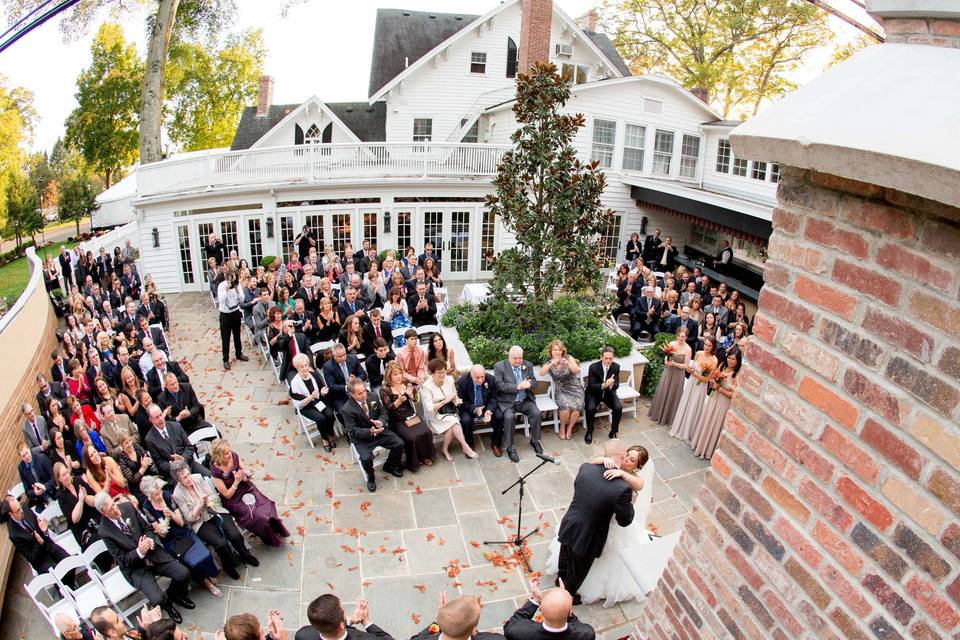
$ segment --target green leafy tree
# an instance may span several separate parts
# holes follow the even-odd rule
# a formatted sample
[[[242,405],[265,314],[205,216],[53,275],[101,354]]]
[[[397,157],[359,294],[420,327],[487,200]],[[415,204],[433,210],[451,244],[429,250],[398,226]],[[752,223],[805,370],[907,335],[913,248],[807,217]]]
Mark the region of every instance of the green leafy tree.
[[[607,31],[614,34],[614,42],[635,73],[664,72],[688,88],[703,88],[725,116],[754,113],[764,100],[776,99],[794,87],[789,79],[814,47],[828,44],[834,38],[825,12],[802,0],[605,0],[601,14]]]
[[[7,211],[5,233],[14,236],[18,249],[21,245],[24,237],[29,236],[32,240],[34,234],[43,228],[43,219],[39,209],[39,203],[37,191],[29,176],[21,171],[14,171],[8,176],[5,189],[5,196]]]
[[[76,225],[76,235],[80,235],[80,222],[86,217],[91,216],[100,207],[96,202],[96,197],[101,191],[100,185],[93,178],[82,175],[68,180],[61,184],[59,202],[61,219],[72,219]]]
[[[549,302],[559,286],[576,293],[586,290],[602,291],[598,236],[613,217],[613,212],[603,207],[600,199],[605,185],[605,178],[596,161],[585,165],[577,158],[571,140],[584,123],[583,114],[560,114],[570,95],[570,86],[560,78],[553,64],[533,65],[530,74],[518,74],[514,114],[521,127],[510,137],[515,147],[503,155],[493,182],[495,193],[487,196],[487,204],[508,230],[515,234],[517,245],[499,255],[491,288],[494,297],[502,295],[509,285],[515,291],[531,291],[534,302]]]
[[[77,80],[77,107],[68,117],[66,123],[66,141],[79,149],[89,166],[103,177],[105,185],[109,188],[114,174],[137,160],[138,140],[138,105],[143,66],[133,45],[126,42],[121,26],[106,22],[100,28],[91,47],[92,59],[90,66],[81,73]]]
[[[25,148],[31,137],[33,124],[36,118],[36,113],[33,107],[33,97],[32,93],[20,87],[11,87],[5,77],[0,74],[0,220],[4,220],[6,213],[6,186],[11,174],[20,172],[26,155]]]
[[[186,41],[171,44],[166,84],[169,88],[167,130],[172,141],[185,150],[189,151],[229,146],[244,108],[255,101],[266,52],[261,30],[250,30],[227,38],[223,46]]]

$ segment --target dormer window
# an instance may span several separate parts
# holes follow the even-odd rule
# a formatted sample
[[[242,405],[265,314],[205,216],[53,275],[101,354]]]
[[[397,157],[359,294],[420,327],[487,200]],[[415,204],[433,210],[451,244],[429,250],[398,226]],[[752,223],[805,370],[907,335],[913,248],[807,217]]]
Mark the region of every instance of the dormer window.
[[[588,75],[588,67],[585,65],[579,65],[568,63],[563,63],[561,67],[561,76],[563,80],[569,84],[575,84],[577,85],[586,83]]]
[[[311,124],[305,133],[304,138],[304,144],[320,144],[322,140],[322,132],[316,124]]]
[[[470,72],[474,74],[485,74],[487,55],[485,52],[472,52],[471,57]]]

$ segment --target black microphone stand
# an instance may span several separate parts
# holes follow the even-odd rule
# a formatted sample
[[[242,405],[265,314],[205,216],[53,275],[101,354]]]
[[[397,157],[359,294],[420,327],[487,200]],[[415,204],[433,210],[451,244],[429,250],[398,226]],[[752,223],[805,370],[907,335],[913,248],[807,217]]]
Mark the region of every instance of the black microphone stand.
[[[514,487],[519,485],[519,502],[516,535],[513,539],[502,541],[484,541],[483,545],[512,545],[520,550],[520,556],[528,573],[532,571],[528,560],[525,554],[523,553],[522,548],[527,539],[539,531],[539,526],[525,535],[521,536],[524,491],[526,483],[526,479],[546,464],[550,463],[550,460],[542,460],[539,464],[527,473],[519,477],[520,478],[501,492],[503,496]]]

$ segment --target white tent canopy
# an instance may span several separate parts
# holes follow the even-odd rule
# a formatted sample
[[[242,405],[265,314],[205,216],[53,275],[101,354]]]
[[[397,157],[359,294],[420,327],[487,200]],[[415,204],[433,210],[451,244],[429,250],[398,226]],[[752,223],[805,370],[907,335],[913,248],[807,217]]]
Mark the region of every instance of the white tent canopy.
[[[135,213],[132,203],[137,194],[137,170],[135,166],[130,174],[96,197],[96,201],[100,206],[93,214],[91,224],[93,229],[123,225],[134,219]]]

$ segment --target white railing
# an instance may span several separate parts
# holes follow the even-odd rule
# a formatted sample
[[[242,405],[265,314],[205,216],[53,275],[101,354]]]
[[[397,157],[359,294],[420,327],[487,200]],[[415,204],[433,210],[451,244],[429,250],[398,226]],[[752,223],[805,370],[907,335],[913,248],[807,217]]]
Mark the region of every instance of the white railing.
[[[139,196],[146,196],[195,189],[245,184],[284,182],[310,182],[333,179],[413,177],[477,177],[492,176],[502,155],[511,146],[462,143],[359,143],[342,144],[301,145],[226,152],[214,152],[204,155],[169,160],[142,166],[138,170]]]
[[[130,239],[133,247],[139,247],[140,243],[139,230],[139,224],[136,219],[126,224],[114,228],[101,236],[94,237],[80,245],[83,252],[90,251],[96,257],[101,247],[105,248],[108,254],[113,255],[113,248],[118,247],[124,248],[125,240]]]

